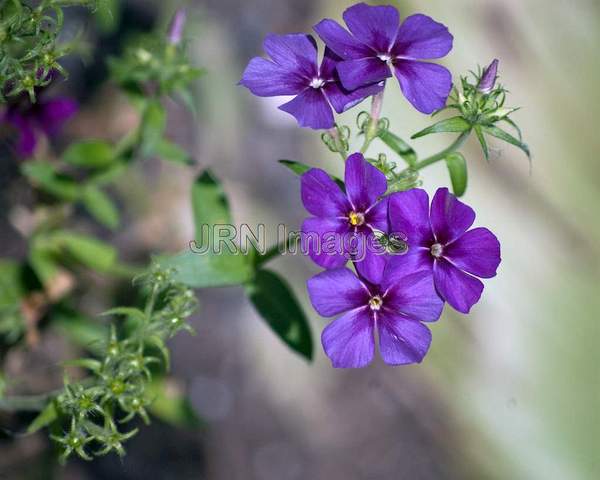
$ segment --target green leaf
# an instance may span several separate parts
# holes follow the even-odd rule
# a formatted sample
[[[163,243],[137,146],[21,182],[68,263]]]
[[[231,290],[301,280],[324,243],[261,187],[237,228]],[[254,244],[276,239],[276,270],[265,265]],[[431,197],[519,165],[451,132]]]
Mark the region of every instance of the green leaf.
[[[74,201],[80,196],[80,186],[74,179],[66,175],[58,173],[50,162],[41,160],[27,162],[22,165],[21,169],[24,175],[28,177],[33,184],[38,188],[65,201]]]
[[[149,408],[150,412],[156,417],[165,422],[176,427],[183,428],[196,428],[202,424],[200,419],[192,407],[189,401],[184,394],[172,380],[166,379],[157,379],[148,386],[147,390],[150,397],[154,399]]]
[[[157,101],[150,101],[146,106],[142,119],[142,130],[141,139],[142,137],[141,151],[143,156],[148,156],[154,154],[158,145],[162,139],[166,125],[166,113],[164,107]]]
[[[107,227],[114,230],[119,224],[119,213],[116,207],[108,195],[94,185],[88,185],[84,188],[81,200],[88,211],[94,218]]]
[[[283,165],[289,169],[296,174],[300,176],[309,170],[313,168],[303,163],[289,160],[279,160],[279,163]],[[345,192],[345,186],[344,182],[340,179],[330,174],[330,178],[336,182],[341,189],[341,190]]]
[[[467,131],[471,128],[471,124],[461,116],[458,116],[443,120],[413,135],[411,138],[414,139],[430,134],[435,133],[447,132],[460,133]]]
[[[531,158],[530,151],[528,145],[520,141],[514,137],[510,134],[496,126],[482,126],[483,131],[486,133],[520,148],[527,156],[530,160]]]
[[[105,355],[105,343],[109,335],[109,331],[106,326],[92,319],[82,315],[77,312],[61,307],[55,307],[51,312],[51,317],[49,324],[72,343],[81,347],[97,355]]]
[[[99,360],[88,358],[79,358],[81,359],[76,359],[63,362],[64,367],[77,367],[84,368],[93,372],[98,372],[102,369],[102,364]]]
[[[58,417],[58,412],[54,401],[50,401],[47,405],[35,418],[28,427],[26,431],[27,434],[32,434],[46,427],[55,421]]]
[[[192,198],[191,198],[196,231],[195,238],[198,246],[202,247],[209,244],[210,236],[203,226],[226,225],[231,224],[232,220],[229,207],[229,203],[220,183],[210,170],[205,170],[196,180],[192,188]]]
[[[461,153],[455,152],[448,155],[445,159],[451,181],[454,194],[458,197],[462,196],[466,191],[468,175],[467,174],[467,165],[464,157]]]
[[[58,264],[55,252],[51,245],[46,245],[43,236],[38,239],[37,238],[31,243],[28,259],[31,267],[42,284],[46,285],[53,280],[58,271]]]
[[[22,297],[25,293],[25,290],[22,279],[23,273],[23,266],[21,263],[7,259],[0,259],[0,310],[18,305]]]
[[[379,132],[379,138],[389,147],[402,158],[404,159],[409,166],[415,165],[417,159],[417,155],[413,148],[409,145],[403,140],[399,137],[392,133],[386,130],[384,130]]]
[[[313,342],[308,322],[304,313],[293,292],[285,280],[270,270],[259,270],[254,278],[247,286],[246,290],[249,298],[258,312],[274,331],[287,345],[307,359],[312,361],[313,349]]]
[[[253,270],[252,265],[243,254],[202,254],[188,251],[171,257],[164,256],[157,259],[161,266],[175,269],[174,280],[193,288],[205,288],[242,285],[252,278]]]
[[[159,142],[156,147],[156,151],[157,155],[161,158],[172,162],[189,166],[194,164],[194,160],[187,152],[177,145],[163,138]]]
[[[102,169],[112,165],[115,160],[113,149],[109,143],[101,140],[87,140],[75,143],[69,146],[63,155],[63,160],[67,163],[80,167],[96,169]]]
[[[484,136],[482,132],[481,127],[480,125],[475,125],[474,128],[477,137],[479,141],[483,151],[484,156],[486,160],[489,160],[489,150]]]
[[[102,316],[124,316],[133,319],[137,321],[143,322],[146,320],[146,316],[143,311],[137,308],[129,307],[116,307],[106,311],[102,313]]]
[[[51,240],[69,253],[75,260],[92,269],[103,272],[109,271],[116,261],[117,257],[117,251],[110,245],[93,237],[91,237],[81,234],[65,231],[58,231],[51,235]]]

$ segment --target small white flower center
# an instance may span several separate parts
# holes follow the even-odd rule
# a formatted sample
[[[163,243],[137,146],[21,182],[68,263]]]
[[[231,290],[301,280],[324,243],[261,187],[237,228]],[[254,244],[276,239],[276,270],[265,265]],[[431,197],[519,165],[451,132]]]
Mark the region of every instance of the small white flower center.
[[[441,244],[437,243],[436,243],[432,245],[430,249],[431,255],[435,257],[436,258],[440,258],[442,255],[443,251],[443,247]]]
[[[309,85],[311,87],[315,89],[320,89],[324,84],[326,82],[322,79],[318,77],[314,77],[311,81]]]
[[[382,298],[378,295],[371,298],[370,298],[369,302],[369,306],[371,310],[375,311],[379,311],[381,308],[383,304],[383,302]]]
[[[377,55],[380,60],[387,63],[388,62],[390,61],[392,57],[391,56],[389,53],[382,53]]]

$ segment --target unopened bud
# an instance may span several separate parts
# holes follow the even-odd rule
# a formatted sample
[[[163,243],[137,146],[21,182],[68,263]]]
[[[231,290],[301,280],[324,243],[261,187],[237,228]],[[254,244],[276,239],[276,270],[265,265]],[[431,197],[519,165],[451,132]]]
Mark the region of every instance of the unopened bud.
[[[181,8],[182,9],[178,9],[174,15],[168,30],[168,42],[173,45],[177,45],[181,42],[184,28],[185,26],[187,14],[185,9]]]
[[[496,82],[497,76],[498,63],[499,63],[498,59],[494,59],[489,66],[485,68],[482,75],[477,88],[478,91],[484,94],[490,93],[493,89]]]

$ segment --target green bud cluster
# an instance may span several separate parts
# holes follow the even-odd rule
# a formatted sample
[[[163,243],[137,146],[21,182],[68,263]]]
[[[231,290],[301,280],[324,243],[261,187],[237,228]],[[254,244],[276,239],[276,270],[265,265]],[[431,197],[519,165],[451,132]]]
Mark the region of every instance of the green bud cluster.
[[[95,8],[98,0],[43,0],[38,2],[19,0],[2,0],[0,4],[0,101],[5,102],[7,97],[13,97],[23,92],[28,94],[33,103],[36,97],[35,89],[47,85],[51,79],[49,73],[54,70],[59,71],[63,76],[67,75],[58,61],[73,50],[75,43],[59,43],[58,38],[62,30],[64,15],[63,9],[68,6],[77,5]]]
[[[135,434],[137,430],[121,431],[119,426],[139,417],[147,424],[150,420],[147,409],[152,400],[148,392],[156,369],[169,369],[169,352],[165,341],[182,330],[194,333],[186,320],[195,311],[197,304],[195,296],[191,290],[173,280],[173,271],[154,265],[148,273],[139,278],[142,287],[149,292],[144,310],[128,307],[119,307],[109,310],[106,314],[126,318],[119,330],[113,325],[101,355],[97,358],[86,358],[73,361],[67,365],[81,367],[90,372],[91,376],[74,384],[66,377],[63,391],[55,397],[54,403],[60,422],[69,427],[62,436],[51,436],[61,446],[61,457],[63,461],[73,454],[87,460],[113,452],[124,456],[123,443]]]

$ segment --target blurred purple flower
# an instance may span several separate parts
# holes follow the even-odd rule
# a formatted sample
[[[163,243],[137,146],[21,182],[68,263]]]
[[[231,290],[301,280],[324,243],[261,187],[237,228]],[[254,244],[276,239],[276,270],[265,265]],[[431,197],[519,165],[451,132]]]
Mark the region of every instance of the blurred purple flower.
[[[172,19],[169,27],[168,34],[167,38],[169,43],[173,45],[177,45],[181,42],[186,21],[187,15],[186,9],[180,7],[175,13]]]
[[[308,252],[313,261],[323,268],[336,268],[344,266],[351,257],[357,252],[365,258],[358,258],[356,265],[360,273],[372,282],[376,283],[380,281],[386,258],[367,246],[367,242],[372,239],[374,229],[388,233],[387,199],[378,200],[387,191],[387,182],[384,174],[365,160],[362,154],[356,153],[348,157],[346,162],[345,177],[345,194],[326,172],[320,169],[312,169],[301,176],[301,194],[304,207],[314,216],[305,220],[302,225],[302,251]],[[324,248],[334,238],[340,241],[331,249]]]
[[[343,18],[351,34],[338,23],[330,19],[325,19],[313,28],[332,51],[343,59],[336,67],[344,87],[350,90],[391,77],[393,70],[400,84],[403,94],[416,109],[427,114],[444,107],[452,85],[451,73],[443,66],[422,61],[444,57],[452,49],[453,37],[445,26],[422,14],[418,14],[407,17],[401,26],[398,10],[392,6],[371,6],[361,2],[345,10]]]
[[[342,86],[335,71],[335,66],[339,58],[327,48],[320,68],[317,62],[317,48],[313,37],[305,34],[296,34],[280,35],[270,34],[265,39],[263,46],[271,59],[256,57],[250,61],[243,74],[240,84],[248,88],[253,94],[264,97],[286,95],[295,95],[295,98],[279,107],[282,111],[288,112],[296,118],[300,126],[316,129],[326,129],[334,127],[334,119],[332,108],[338,113],[342,113],[368,97],[382,90],[383,86],[373,83],[351,91]]]
[[[489,278],[494,277],[501,260],[500,253],[500,244],[494,234],[485,228],[476,228],[469,230],[475,220],[475,212],[468,206],[461,202],[445,188],[439,188],[436,193],[429,209],[429,197],[423,189],[416,189],[395,193],[389,197],[389,217],[391,232],[401,232],[406,236],[409,249],[407,255],[392,257],[387,265],[399,275],[403,272],[428,271],[432,276],[437,290],[441,297],[459,312],[468,313],[470,309],[479,299],[484,287],[482,282],[476,277]]]
[[[477,87],[477,90],[482,93],[486,94],[490,93],[493,89],[497,78],[497,74],[498,64],[499,63],[498,59],[494,59],[489,66],[485,68],[482,75]]]
[[[330,317],[343,313],[341,317],[330,323],[324,330],[321,337],[324,350],[335,368],[358,368],[369,364],[373,357],[374,347],[374,329],[378,329],[381,355],[386,364],[397,365],[421,362],[428,350],[431,342],[431,332],[422,322],[438,320],[443,308],[443,302],[436,292],[430,275],[425,272],[398,275],[398,271],[385,267],[380,285],[374,285],[358,277],[346,267],[325,271],[308,280],[307,286],[310,299],[316,311],[324,317]]]
[[[38,103],[32,104],[27,100],[26,105],[16,104],[8,107],[0,118],[1,122],[8,124],[17,130],[18,134],[16,149],[19,156],[26,157],[33,155],[37,144],[37,138],[40,133],[50,136],[56,135],[67,121],[78,111],[78,105],[75,100],[65,97],[58,97],[50,100],[38,99]]]

